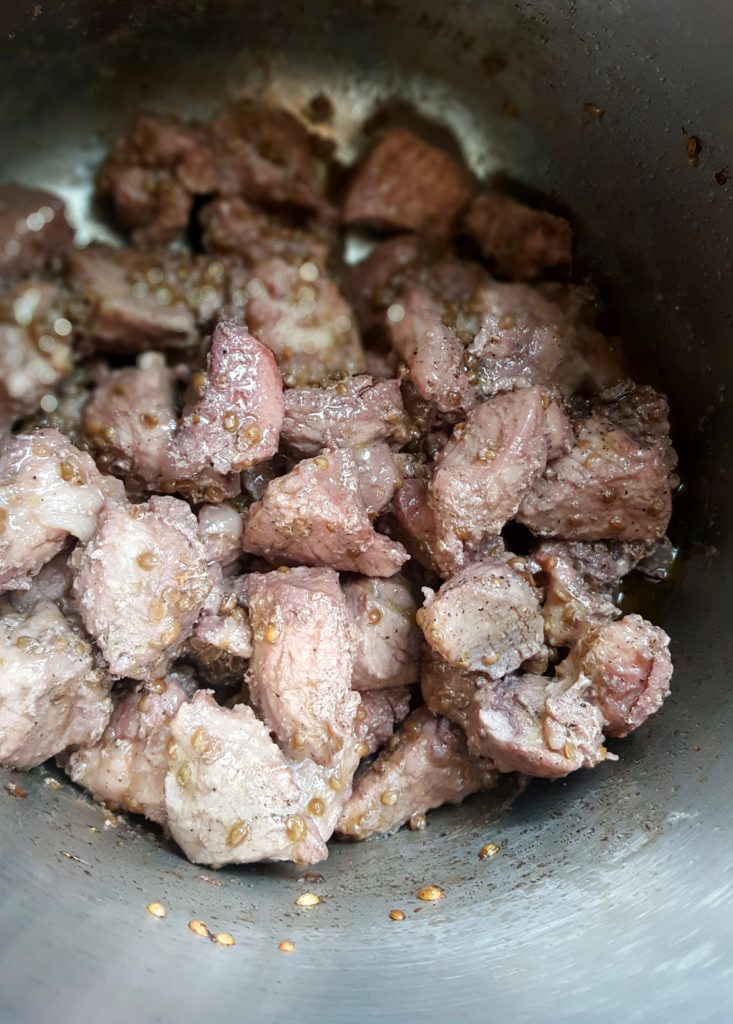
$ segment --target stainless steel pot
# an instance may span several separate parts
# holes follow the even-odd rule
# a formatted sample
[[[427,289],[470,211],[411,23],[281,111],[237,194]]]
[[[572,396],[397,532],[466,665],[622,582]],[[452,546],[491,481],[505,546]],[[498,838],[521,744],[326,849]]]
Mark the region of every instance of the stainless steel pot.
[[[655,720],[619,748],[621,761],[552,785],[535,784],[498,822],[482,799],[433,816],[428,830],[356,846],[334,846],[318,881],[286,866],[206,873],[130,824],[107,827],[106,815],[69,786],[51,789],[42,769],[19,781],[29,794],[18,800],[0,788],[0,1018],[4,1022],[220,1022],[465,1021],[724,1021],[733,1015],[733,831],[727,798],[733,761],[730,680],[733,539],[730,535],[732,266],[733,206],[733,21],[727,0],[647,4],[628,0],[412,0],[316,0],[249,2],[242,0],[106,0],[5,0],[0,10],[0,177],[53,186],[69,196],[79,225],[98,230],[88,197],[94,164],[127,110],[144,104],[204,112],[223,95],[256,89],[301,105],[320,92],[334,100],[337,133],[346,154],[362,118],[387,97],[403,99],[453,128],[478,174],[507,174],[573,211],[582,256],[599,280],[647,377],[656,374],[671,396],[687,486],[677,527],[685,545],[684,574],[661,619],[674,639],[675,694]],[[233,933],[237,947],[224,949],[191,934],[190,918]],[[446,889],[443,902],[423,905],[414,895],[427,882]],[[306,888],[322,895],[320,906],[300,911],[293,902]],[[166,904],[167,918],[157,921],[144,910],[151,899]],[[487,841],[501,847],[496,857],[481,861],[477,851]],[[388,919],[392,907],[406,911],[404,923]],[[283,938],[295,942],[294,954],[277,950]]]

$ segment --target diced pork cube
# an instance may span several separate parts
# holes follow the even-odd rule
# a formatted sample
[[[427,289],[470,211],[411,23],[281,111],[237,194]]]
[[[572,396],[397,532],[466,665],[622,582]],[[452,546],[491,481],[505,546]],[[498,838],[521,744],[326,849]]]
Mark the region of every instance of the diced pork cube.
[[[286,391],[284,397],[284,419],[281,439],[299,456],[313,456],[326,447],[348,447],[389,437],[400,423],[403,409],[400,382],[395,379],[375,382],[370,376],[360,375],[320,388],[294,388]]]
[[[100,195],[110,197],[119,221],[131,231],[133,243],[140,246],[163,244],[173,240],[188,224],[192,209],[194,196],[213,192],[215,185],[215,168],[212,150],[204,129],[194,124],[187,124],[178,117],[141,113],[132,118],[125,133],[116,143],[101,169],[98,182]]]
[[[364,372],[365,360],[353,312],[335,284],[317,264],[273,258],[255,265],[247,288],[249,297],[246,309],[247,323],[253,334],[272,351],[279,365],[285,384],[289,387],[317,385]]]
[[[663,630],[652,625],[635,613],[588,631],[568,658],[558,667],[558,675],[590,679],[589,698],[598,708],[603,718],[605,734],[622,738],[637,728],[651,715],[658,711],[669,692],[672,664],[669,652],[669,638]]]
[[[168,768],[168,748],[171,722],[179,707],[188,699],[184,690],[172,675],[127,689],[119,698],[106,729],[97,742],[78,748],[61,763],[73,781],[88,790],[95,798],[112,810],[124,810],[141,814],[153,821],[165,826],[165,780]]]
[[[277,451],[283,416],[282,382],[272,353],[242,327],[230,322],[220,321],[215,330],[208,356],[206,372],[198,384],[198,398],[190,402],[168,453],[167,475],[173,480],[190,479],[195,481],[204,470],[224,476],[242,471],[273,457]]]
[[[191,861],[212,866],[268,860],[291,860],[301,863],[314,863],[327,857],[327,849],[312,818],[301,813],[302,794],[287,760],[270,736],[268,728],[258,720],[250,707],[241,703],[230,709],[217,706],[210,692],[200,691],[191,702],[181,705],[171,724],[171,742],[168,748],[169,766],[165,784],[165,812],[170,833]]]
[[[412,557],[426,568],[440,574],[436,547],[438,539],[434,512],[428,501],[428,480],[421,478],[405,479],[402,486],[397,492],[393,502],[393,511],[396,527],[396,535],[402,542]]]
[[[572,232],[566,219],[530,207],[507,196],[492,192],[485,192],[473,199],[465,216],[465,227],[476,241],[484,257],[501,277],[514,281],[533,281],[557,272],[567,272],[571,264]]]
[[[360,705],[357,710],[355,723],[356,735],[361,745],[359,752],[363,757],[374,753],[390,739],[399,725],[409,713],[411,700],[411,690],[407,685],[362,692]]]
[[[160,354],[150,352],[138,357],[138,366],[112,371],[96,386],[84,411],[84,434],[94,447],[100,465],[108,472],[143,484],[153,490],[159,486],[165,458],[176,427],[174,400],[174,374]]]
[[[344,200],[342,218],[346,224],[362,224],[384,230],[410,230],[437,235],[447,235],[456,217],[471,197],[466,172],[445,152],[425,142],[409,130],[398,127],[390,130],[378,140],[357,168]]]
[[[42,601],[50,601],[57,605],[64,616],[72,621],[78,614],[73,592],[73,575],[69,552],[63,549],[59,554],[45,564],[31,580],[29,589],[11,591],[6,596],[14,611],[22,613],[30,612],[36,604]]]
[[[341,571],[351,571],[373,576],[392,576],[409,557],[402,547],[375,531],[367,514],[360,490],[359,473],[352,453],[346,449],[326,453],[311,460],[304,460],[289,473],[275,479],[269,484],[261,501],[252,505],[245,526],[243,544],[244,550],[277,563],[330,566]]]
[[[148,680],[162,676],[192,632],[211,586],[206,563],[205,550],[199,536],[197,520],[185,502],[169,497],[154,497],[144,505],[105,509],[94,537],[75,558],[77,571],[74,591],[85,626],[100,648],[112,676]]]
[[[426,601],[418,616],[421,628],[429,645],[452,665],[473,671],[481,671],[497,679],[517,669],[522,663],[540,652],[543,645],[543,621],[536,592],[531,582],[509,564],[496,560],[482,560],[460,571],[444,584],[437,593],[425,588]]]
[[[677,456],[670,439],[669,406],[666,396],[647,385],[636,385],[633,381],[626,379],[601,392],[593,403],[598,414],[607,418],[619,429],[624,431],[636,442],[646,447],[658,447],[668,473],[673,473],[677,465]]]
[[[230,504],[223,503],[219,505],[204,505],[198,511],[199,527],[206,551],[206,558],[209,563],[216,562],[225,567],[238,560],[241,554],[242,533],[244,524],[240,512]]]
[[[286,572],[254,573],[245,578],[243,590],[249,609],[253,633],[253,650],[250,666],[250,692],[252,700],[288,755],[296,759],[310,757],[322,766],[334,763],[353,736],[354,718],[360,699],[350,690],[354,661],[354,641],[350,619],[337,574],[331,569],[294,568]]]
[[[7,440],[0,453],[0,589],[28,589],[32,578],[44,564],[60,552],[69,536],[88,542],[96,527],[98,517],[107,500],[124,500],[122,486],[116,481],[101,476],[90,456],[71,445],[67,439],[54,430],[41,430],[29,435],[19,435]]]
[[[476,407],[463,424],[456,428],[450,441],[437,456],[434,475],[429,487],[429,501],[435,516],[437,535],[436,555],[440,566],[448,572],[465,564],[466,556],[490,536],[499,534],[506,522],[513,517],[535,480],[545,467],[548,448],[542,393],[536,387],[500,395]]]
[[[324,231],[309,231],[289,226],[270,213],[265,213],[239,196],[215,198],[200,210],[199,219],[202,226],[202,242],[206,251],[223,255],[239,257],[248,265],[279,256],[289,261],[300,260],[301,264],[311,261],[319,265],[325,265],[330,256],[330,241]]]
[[[392,499],[402,482],[400,465],[393,452],[385,442],[377,441],[369,444],[356,446],[350,449],[356,468],[358,478],[360,498],[370,518],[381,512]]]
[[[607,539],[626,540],[658,539],[664,536],[671,514],[671,497],[669,480],[662,457],[656,447],[648,448],[638,443],[608,420],[592,417],[575,424],[576,444],[569,454],[552,462],[535,482],[519,508],[517,519],[538,535],[588,541]]]
[[[352,839],[363,839],[375,834],[388,834],[395,831],[415,815],[423,815],[429,810],[447,802],[458,804],[468,795],[495,784],[496,774],[490,761],[471,758],[466,748],[465,739],[459,729],[443,718],[437,718],[426,708],[420,708],[406,719],[385,751],[354,781],[354,788],[337,827],[339,833]]]
[[[51,601],[41,601],[25,614],[9,614],[0,618],[0,657],[2,664],[0,675],[0,764],[21,769],[30,768],[71,746],[95,742],[103,732],[111,714],[110,683],[94,668],[92,648]]]
[[[0,278],[15,279],[39,271],[55,257],[65,251],[73,242],[73,232],[66,218],[65,207],[60,197],[46,191],[13,184],[2,184],[0,188]]]
[[[361,691],[410,685],[418,680],[421,638],[416,622],[417,603],[408,582],[400,573],[389,579],[355,577],[347,581],[343,588],[347,606],[356,630],[357,640],[352,686]]]
[[[603,746],[602,715],[590,698],[588,681],[585,677],[553,678],[531,674],[509,675],[495,681],[485,675],[467,672],[449,665],[433,654],[424,663],[421,684],[427,704],[437,714],[444,714],[459,724],[466,734],[470,752],[477,756],[491,758],[500,772],[519,771],[529,775],[553,778],[562,777],[582,767],[592,767],[604,760],[607,754]]]

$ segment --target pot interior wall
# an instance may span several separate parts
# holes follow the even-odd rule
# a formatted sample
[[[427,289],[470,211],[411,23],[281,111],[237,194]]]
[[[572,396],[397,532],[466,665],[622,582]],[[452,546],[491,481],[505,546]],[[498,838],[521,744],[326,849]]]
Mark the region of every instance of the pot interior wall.
[[[2,790],[0,899],[8,940],[0,954],[0,1015],[3,1020],[195,1020],[209,1010],[221,1021],[422,1019],[611,1020],[622,1001],[627,1020],[675,1019],[715,1020],[730,996],[731,825],[726,800],[731,769],[731,716],[726,665],[731,652],[729,526],[731,412],[725,399],[731,382],[733,175],[729,14],[724,0],[656,5],[586,0],[563,4],[523,0],[394,3],[390,0],[149,3],[72,0],[33,6],[5,0],[0,15],[0,177],[51,186],[67,195],[84,238],[107,231],[90,202],[93,167],[129,110],[142,105],[204,114],[227,97],[256,91],[301,107],[319,93],[333,100],[340,153],[353,154],[361,121],[386,101],[403,100],[454,131],[478,176],[505,175],[573,213],[581,261],[595,277],[643,374],[670,392],[686,487],[676,528],[684,549],[682,577],[660,620],[672,636],[676,670],[673,696],[657,718],[617,748],[622,760],[561,783],[533,785],[503,818],[485,797],[433,815],[428,830],[355,846],[334,846],[317,882],[290,866],[203,872],[132,824],[105,825],[108,816],[69,786],[49,789],[42,769],[21,780],[30,795],[19,801]],[[192,917],[235,934],[238,946],[227,951],[196,938],[185,926]],[[414,893],[428,881],[446,889],[446,899],[435,905],[418,904]],[[303,912],[293,902],[306,887],[322,894],[322,905]],[[144,912],[150,899],[166,903],[169,916],[158,922]],[[703,143],[697,166],[689,165],[687,143],[692,134]],[[486,841],[501,847],[497,857],[481,862],[477,852]],[[297,953],[285,957],[276,946],[285,937],[295,941]],[[387,918],[393,906],[406,910],[403,924]]]

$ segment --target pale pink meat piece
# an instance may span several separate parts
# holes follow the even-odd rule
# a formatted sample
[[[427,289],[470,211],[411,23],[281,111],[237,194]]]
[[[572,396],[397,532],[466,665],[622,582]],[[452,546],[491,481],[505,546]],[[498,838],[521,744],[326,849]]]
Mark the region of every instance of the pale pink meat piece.
[[[429,502],[435,517],[437,539],[435,552],[440,568],[449,571],[460,568],[484,540],[499,533],[507,521],[513,518],[535,480],[545,467],[548,449],[543,395],[538,388],[528,388],[498,396],[477,406],[454,432],[451,439],[437,456],[434,474],[429,486]]]
[[[28,613],[39,601],[53,601],[68,620],[78,615],[76,604],[73,594],[73,573],[70,561],[70,551],[62,550],[59,554],[45,564],[31,580],[29,589],[11,591],[6,596],[15,612]]]
[[[530,207],[507,196],[493,192],[486,192],[474,197],[465,215],[464,226],[477,242],[483,256],[500,276],[513,281],[530,281],[545,277],[554,272],[566,272],[570,269],[572,253],[572,233],[569,223],[563,218]]]
[[[636,729],[651,715],[658,711],[669,692],[672,668],[667,634],[635,613],[589,630],[558,669],[558,675],[589,679],[589,698],[599,709],[603,719],[605,734],[621,738]]]
[[[111,714],[110,683],[94,666],[92,648],[80,631],[73,627],[51,601],[41,601],[25,614],[5,614],[0,620],[0,764],[20,769],[30,768],[74,745],[95,742],[103,732]]]
[[[98,184],[100,194],[110,198],[119,221],[131,232],[133,243],[142,247],[170,242],[188,225],[195,196],[213,192],[216,180],[213,153],[204,127],[170,115],[144,113],[137,114],[131,119],[126,131],[116,142],[99,173]]]
[[[667,397],[648,385],[638,385],[629,379],[625,379],[606,389],[595,398],[593,405],[598,414],[608,419],[618,428],[624,431],[638,443],[646,447],[657,447],[668,472],[672,475],[677,465],[677,456],[670,437],[669,406]]]
[[[401,421],[403,409],[400,382],[395,379],[375,382],[370,376],[360,375],[320,388],[289,388],[284,395],[284,419],[281,437],[290,449],[300,456],[313,456],[326,447],[348,447],[390,437]]]
[[[492,282],[478,289],[469,302],[457,311],[451,326],[467,347],[464,361],[481,394],[490,395],[513,389],[552,384],[564,353],[562,339],[565,328],[565,319],[560,309],[545,298],[538,290],[527,285]]]
[[[250,692],[253,704],[276,735],[280,745],[290,757],[297,759],[308,757],[325,767],[339,760],[345,745],[353,738],[354,718],[360,699],[351,689],[355,652],[353,629],[337,573],[330,569],[298,567],[285,572],[254,573],[244,578],[243,591],[249,610],[253,634],[253,649],[250,665]]]
[[[354,314],[336,285],[323,268],[312,262],[306,263],[274,257],[254,265],[251,279],[247,287],[249,298],[246,308],[247,323],[253,334],[273,352],[281,371],[284,383],[289,387],[316,386],[364,372],[366,365]]]
[[[396,525],[396,535],[414,559],[426,568],[440,574],[436,549],[438,538],[434,512],[428,501],[428,480],[417,477],[405,480],[393,499],[393,513]]]
[[[624,540],[652,540],[664,537],[671,514],[671,495],[669,478],[659,449],[642,445],[608,421],[596,416],[575,423],[575,446],[571,452],[549,464],[542,475],[537,478],[519,508],[517,519],[539,536],[554,536],[569,540],[592,541],[607,539]]]
[[[359,752],[363,757],[374,753],[390,739],[399,725],[409,713],[411,700],[411,690],[409,686],[397,686],[388,688],[369,690],[361,693],[361,702],[356,714],[355,731],[360,744]]]
[[[197,382],[197,396],[189,402],[168,452],[166,475],[173,480],[187,479],[195,481],[205,471],[224,476],[240,472],[273,457],[277,451],[283,416],[282,380],[271,352],[242,327],[228,321],[220,321],[215,329],[207,359],[206,371]]]
[[[346,603],[356,631],[357,641],[352,686],[359,691],[406,686],[418,680],[421,649],[421,634],[416,622],[417,604],[409,582],[399,573],[388,579],[354,577],[346,581],[343,586]]]
[[[228,661],[233,665],[240,659],[248,659],[252,652],[252,632],[243,593],[243,579],[235,577],[223,578],[219,562],[209,565],[209,574],[212,584],[211,590],[204,604],[201,616],[196,624],[190,645],[198,661],[205,661],[216,651],[234,657]],[[240,682],[244,675],[244,667],[240,673]]]
[[[32,579],[44,564],[60,552],[70,535],[86,542],[94,533],[99,515],[107,501],[124,501],[123,486],[111,478],[102,477],[90,456],[75,447],[56,430],[41,430],[29,435],[18,435],[7,440],[0,451],[0,589],[28,589]]]
[[[327,849],[314,821],[302,812],[302,792],[285,757],[271,737],[267,726],[258,720],[250,707],[241,703],[230,709],[218,706],[208,691],[199,691],[190,702],[182,704],[172,722],[165,790],[165,814],[171,835],[191,861],[212,866],[268,860],[290,860],[300,863],[314,863],[327,857]]]
[[[367,769],[356,777],[351,797],[345,807],[336,829],[339,834],[354,839],[364,839],[375,834],[393,833],[415,815],[423,815],[429,810],[445,803],[459,803],[470,794],[496,784],[497,774],[490,761],[470,757],[463,733],[445,718],[439,718],[423,707],[412,713],[402,724],[387,747]]]
[[[476,562],[456,573],[436,593],[425,587],[426,600],[418,615],[419,624],[429,645],[449,663],[467,670],[483,672],[496,680],[517,669],[523,662],[539,653],[543,646],[543,622],[537,593],[529,577],[514,569],[507,561],[493,559]]]
[[[392,576],[408,558],[402,546],[375,532],[361,496],[359,474],[354,457],[348,449],[342,449],[300,462],[291,472],[270,482],[262,499],[252,505],[245,527],[243,545],[245,551],[276,563],[330,566],[341,571],[350,571],[372,576]]]
[[[434,403],[442,412],[467,411],[475,405],[477,398],[476,386],[472,384],[466,371],[464,347],[452,327],[444,322],[443,303],[427,289],[418,285],[408,285],[401,293],[398,304],[390,309],[400,309],[401,319],[392,324],[390,332],[392,344],[408,367],[409,378],[421,396]]]
[[[55,257],[61,254],[71,245],[74,235],[66,217],[65,204],[59,196],[42,190],[9,183],[0,185],[0,279],[15,279],[39,271]]]
[[[74,555],[76,574],[74,592],[85,627],[97,643],[113,677],[149,680],[163,675],[192,632],[211,587],[204,546],[200,538],[196,519],[186,503],[172,497],[153,497],[145,504],[105,509],[99,520],[97,532],[88,544]]]
[[[17,284],[0,297],[0,434],[20,417],[35,412],[44,396],[54,394],[73,369],[73,326],[66,316],[66,300],[61,288],[53,283],[30,280]]]
[[[184,690],[172,675],[130,688],[120,695],[107,727],[96,742],[78,748],[62,761],[62,766],[73,781],[88,790],[94,798],[113,810],[124,810],[141,814],[158,824],[165,825],[165,780],[168,768],[167,746],[170,740],[170,724],[178,709],[188,698]]]
[[[457,215],[470,199],[470,188],[466,172],[446,152],[429,144],[407,129],[398,127],[389,130],[376,142],[358,166],[347,190],[342,209],[342,220],[347,224],[362,224],[379,229],[394,230],[410,230],[437,235],[446,235]]]
[[[401,485],[402,480],[400,460],[384,441],[376,441],[368,444],[356,446],[350,449],[356,468],[358,478],[360,498],[370,519],[385,508]]]
[[[100,466],[106,471],[143,484],[153,489],[159,486],[166,453],[176,429],[174,394],[175,373],[166,365],[163,355],[153,352],[148,352],[138,357],[137,366],[112,371],[96,386],[84,411],[84,434],[93,446]]]
[[[429,707],[437,714],[445,715],[460,726],[467,736],[468,748],[474,755],[492,759],[500,772],[518,771],[529,775],[553,778],[562,777],[582,767],[594,767],[608,756],[603,744],[603,718],[589,694],[589,681],[586,677],[553,678],[532,674],[510,675],[494,680],[483,674],[467,672],[450,665],[432,653],[424,662],[421,683],[424,697]]]

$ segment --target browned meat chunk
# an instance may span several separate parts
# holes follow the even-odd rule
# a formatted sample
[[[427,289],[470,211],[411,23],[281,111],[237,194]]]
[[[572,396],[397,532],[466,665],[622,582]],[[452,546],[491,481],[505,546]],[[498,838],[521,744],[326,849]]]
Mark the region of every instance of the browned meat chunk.
[[[149,352],[138,357],[138,366],[114,371],[106,375],[94,390],[84,412],[84,433],[94,447],[100,466],[106,471],[133,481],[138,481],[154,490],[159,484],[166,452],[170,445],[176,426],[174,399],[174,372],[168,368],[162,354]]]
[[[314,261],[286,261],[281,258],[272,258],[255,265],[247,289],[249,298],[246,308],[247,322],[252,333],[273,352],[280,368],[284,382],[289,387],[316,386],[365,371],[365,361],[353,312],[335,284]]]
[[[437,542],[437,530],[434,513],[428,501],[428,481],[421,478],[405,479],[402,486],[397,492],[393,501],[393,511],[397,535],[413,558],[426,568],[439,574],[438,559],[436,548]]]
[[[168,748],[169,766],[165,784],[166,821],[173,837],[191,861],[212,866],[268,860],[291,860],[302,863],[314,863],[327,857],[327,849],[312,818],[301,813],[302,795],[288,761],[271,738],[267,727],[256,718],[251,708],[241,703],[231,709],[217,706],[211,694],[200,690],[191,702],[181,705],[171,724],[171,742]]]
[[[469,303],[461,307],[455,315],[452,326],[456,333],[467,345],[465,364],[483,395],[492,395],[502,391],[553,383],[564,353],[561,337],[566,329],[564,317],[558,307],[544,298],[535,288],[522,284],[491,283],[477,290]]]
[[[483,255],[500,276],[513,281],[530,281],[545,277],[550,273],[569,270],[571,263],[572,233],[567,220],[543,211],[536,210],[499,193],[485,192],[472,201],[465,218],[466,229],[475,239]]]
[[[347,192],[342,209],[342,218],[346,224],[363,224],[380,229],[393,230],[410,230],[437,235],[447,235],[457,215],[469,201],[470,189],[466,173],[447,153],[430,145],[405,128],[393,128],[380,138],[358,167]]]
[[[421,264],[421,256],[426,247],[424,239],[409,234],[395,236],[377,244],[368,256],[349,268],[347,280],[348,291],[362,331],[366,334],[384,325],[386,310],[395,303],[406,278],[412,279],[416,267]]]
[[[623,737],[637,728],[651,715],[658,711],[669,692],[672,664],[669,652],[669,637],[662,629],[655,627],[638,615],[633,614],[589,631],[558,669],[558,676],[590,680],[589,698],[598,708],[603,718],[604,730],[608,736]]]
[[[223,476],[240,472],[273,457],[277,451],[283,416],[282,382],[272,353],[243,328],[222,320],[215,329],[207,361],[206,372],[197,383],[197,396],[184,411],[182,421],[168,453],[166,475],[173,480],[197,480],[204,471]]]
[[[119,698],[106,729],[97,742],[79,748],[63,761],[63,767],[74,782],[84,787],[98,800],[113,810],[121,809],[142,815],[165,826],[165,780],[168,768],[167,746],[170,740],[170,724],[178,709],[188,698],[184,690],[172,675],[126,690]]]
[[[67,220],[63,201],[57,195],[38,189],[34,189],[12,184],[2,184],[0,188],[0,279],[14,279],[37,272],[49,263],[51,259],[65,251],[73,241],[73,231]]]
[[[443,718],[437,718],[425,707],[414,712],[405,720],[386,750],[361,774],[355,779],[353,791],[336,829],[339,833],[354,839],[364,839],[373,834],[394,832],[411,818],[447,802],[458,804],[468,795],[496,784],[496,774],[490,761],[472,758],[466,749],[465,739],[459,729]]]
[[[195,195],[203,195],[214,191],[216,181],[213,155],[204,129],[194,124],[187,124],[177,117],[142,113],[132,118],[126,133],[118,140],[100,171],[98,182],[100,194],[111,198],[119,221],[130,231],[135,245],[146,246],[166,243],[173,240],[188,224]]]
[[[14,611],[22,613],[30,612],[36,604],[42,601],[50,601],[56,604],[66,618],[73,620],[78,614],[72,588],[73,582],[73,574],[68,551],[62,551],[43,566],[30,582],[30,589],[10,591],[6,596]]]
[[[444,322],[443,304],[425,288],[418,286],[409,286],[401,293],[399,302],[389,308],[387,316],[394,321],[391,326],[391,340],[395,348],[407,365],[410,379],[420,396],[436,404],[442,412],[471,410],[476,401],[476,389],[465,370],[464,348],[452,327]]]
[[[547,642],[557,646],[567,646],[574,643],[591,626],[614,619],[619,613],[613,599],[621,574],[614,579],[600,580],[593,574],[594,548],[605,549],[609,561],[612,561],[609,549],[600,543],[596,545],[570,544],[563,542],[544,542],[535,551],[532,556],[543,572],[545,583],[545,598],[542,612]]]
[[[603,744],[602,717],[589,695],[589,681],[583,677],[551,678],[532,674],[510,675],[498,680],[450,666],[435,655],[431,655],[423,666],[422,689],[428,706],[437,714],[445,714],[460,725],[466,734],[471,754],[492,759],[501,772],[517,771],[532,775],[552,778],[564,776],[582,767],[593,767],[608,757]]]
[[[669,480],[658,448],[646,448],[607,420],[593,417],[575,424],[576,444],[570,453],[548,465],[520,506],[517,518],[537,535],[561,537],[565,539],[591,541],[606,539],[626,540],[657,539],[664,536],[671,514],[671,497]]]
[[[617,428],[626,432],[634,441],[646,447],[658,447],[668,473],[672,474],[677,465],[677,456],[670,439],[669,406],[666,396],[647,385],[636,385],[633,381],[626,379],[601,392],[593,403],[597,413],[611,421]]]
[[[261,501],[252,504],[245,527],[243,549],[276,563],[330,566],[341,571],[350,571],[372,576],[392,576],[409,557],[400,545],[375,532],[361,496],[359,475],[354,457],[347,448],[304,460],[289,473],[275,479],[269,484]]]
[[[308,757],[325,766],[336,762],[353,736],[354,717],[360,700],[350,689],[354,662],[354,641],[347,606],[339,586],[338,575],[331,569],[294,568],[286,572],[252,574],[245,578],[243,590],[249,609],[254,639],[250,670],[250,692],[252,700],[288,755],[297,759]]]
[[[403,409],[399,380],[373,381],[371,377],[362,375],[346,379],[322,388],[302,388],[286,390],[284,397],[285,413],[281,439],[299,456],[314,456],[325,447],[348,447],[389,437],[400,423]]]
[[[272,257],[278,257],[290,262],[298,260],[302,263],[312,261],[319,265],[325,265],[330,255],[331,241],[324,231],[307,231],[290,226],[257,208],[238,196],[216,198],[203,207],[199,215],[202,228],[202,240],[205,251],[228,256],[240,257],[248,265],[261,262]]]
[[[359,691],[405,686],[418,681],[421,638],[416,622],[417,603],[408,582],[400,573],[389,579],[376,579],[365,577],[356,577],[346,582],[343,587],[347,606],[356,629],[357,641],[352,686]]]
[[[499,533],[507,521],[513,518],[535,480],[545,467],[548,451],[548,438],[543,397],[539,389],[533,388],[500,395],[476,407],[463,424],[456,428],[450,441],[437,456],[434,475],[429,487],[429,501],[435,516],[437,535],[436,555],[440,566],[448,572],[465,564],[466,558],[488,538]]]
[[[198,511],[199,528],[205,548],[208,563],[217,562],[224,568],[237,560],[241,555],[241,542],[244,524],[240,512],[230,504],[224,503],[218,505],[204,505]]]
[[[205,551],[199,536],[196,518],[185,502],[169,497],[152,497],[148,503],[121,508],[107,508],[100,517],[96,535],[75,557],[77,572],[74,591],[85,626],[99,646],[113,676],[149,680],[162,676],[192,632],[211,584],[206,567]]]
[[[96,349],[114,354],[142,352],[149,349],[190,348],[198,345],[202,331],[208,330],[243,282],[232,269],[209,257],[193,257],[183,252],[142,253],[94,244],[82,250],[73,250],[68,259],[68,273],[74,299],[71,309]]]
[[[87,542],[94,532],[100,512],[108,500],[124,500],[121,483],[101,476],[90,456],[71,445],[65,437],[53,430],[41,430],[29,435],[19,435],[8,440],[0,452],[0,589],[28,589],[32,579],[44,564],[60,552],[69,535]]]
[[[217,118],[210,127],[216,163],[217,190],[226,196],[239,195],[262,203],[292,205],[328,213],[325,195],[327,180],[327,169],[321,153],[322,143],[288,112],[245,101],[235,109]]]
[[[51,601],[42,601],[25,614],[4,615],[0,620],[0,658],[2,662],[0,677],[0,764],[21,769],[30,768],[73,745],[95,742],[103,732],[112,710],[109,694],[110,684],[93,666],[92,648]]]
[[[390,688],[361,692],[361,704],[356,713],[356,734],[361,746],[359,752],[363,757],[375,753],[394,733],[399,724],[405,719],[410,709],[411,691],[408,686],[398,686]]]
[[[72,325],[66,317],[64,297],[60,288],[52,283],[32,281],[17,285],[0,298],[0,433],[19,417],[34,412],[45,396],[50,396],[52,409],[58,404],[53,393],[72,370]]]
[[[460,571],[441,587],[437,594],[425,587],[426,601],[418,616],[420,626],[429,645],[451,664],[464,669],[483,672],[497,679],[518,668],[524,661],[540,652],[543,645],[543,623],[536,591],[526,577],[504,562],[492,560],[475,563]]]

